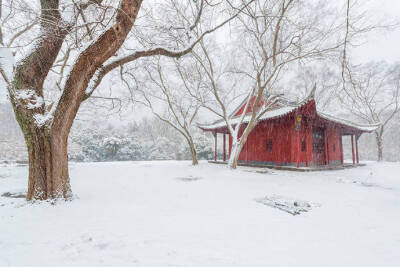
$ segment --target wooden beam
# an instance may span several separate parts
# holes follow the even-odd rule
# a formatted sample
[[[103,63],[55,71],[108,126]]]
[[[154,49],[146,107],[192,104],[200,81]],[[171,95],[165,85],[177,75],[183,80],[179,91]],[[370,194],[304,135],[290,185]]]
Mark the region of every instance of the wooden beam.
[[[351,138],[352,151],[352,155],[353,167],[355,164],[355,160],[354,145],[354,136],[352,133]]]
[[[227,134],[223,133],[223,161],[226,161],[226,135]]]

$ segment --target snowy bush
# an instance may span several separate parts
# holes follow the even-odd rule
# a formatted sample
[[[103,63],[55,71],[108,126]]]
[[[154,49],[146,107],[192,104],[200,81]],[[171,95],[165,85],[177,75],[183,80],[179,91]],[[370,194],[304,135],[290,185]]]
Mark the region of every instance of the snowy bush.
[[[201,160],[201,159],[210,160],[213,158],[214,152],[214,147],[211,139],[206,136],[202,134],[198,134],[194,136],[195,149],[196,149],[198,159]]]
[[[175,148],[167,138],[163,137],[159,137],[150,149],[149,158],[151,160],[169,160],[176,159]]]
[[[140,144],[136,139],[131,137],[111,136],[106,136],[105,133],[101,133],[94,131],[86,131],[85,134],[80,134],[72,139],[82,147],[81,152],[70,156],[72,156],[71,160],[82,161],[118,161],[139,160],[143,160],[147,159]]]

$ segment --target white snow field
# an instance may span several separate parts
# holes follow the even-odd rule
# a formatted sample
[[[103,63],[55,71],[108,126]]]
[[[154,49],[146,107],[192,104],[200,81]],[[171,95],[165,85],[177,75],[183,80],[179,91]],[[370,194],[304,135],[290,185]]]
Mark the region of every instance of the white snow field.
[[[354,169],[305,173],[273,170],[266,173],[256,173],[261,169],[243,168],[231,172],[225,165],[215,165],[204,162],[193,168],[189,162],[165,161],[158,162],[71,163],[70,171],[72,188],[76,198],[72,201],[65,201],[38,203],[27,202],[21,198],[0,197],[0,266],[210,266],[333,266],[337,267],[352,266],[400,266],[400,163],[377,163],[369,162],[367,166]],[[27,167],[9,166],[0,166],[0,194],[25,192],[27,185]],[[311,209],[296,216],[258,201],[266,199],[297,199]]]

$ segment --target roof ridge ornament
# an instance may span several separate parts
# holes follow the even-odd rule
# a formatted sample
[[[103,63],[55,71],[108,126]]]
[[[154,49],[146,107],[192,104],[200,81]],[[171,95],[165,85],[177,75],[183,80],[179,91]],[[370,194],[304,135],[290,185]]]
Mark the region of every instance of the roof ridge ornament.
[[[311,90],[308,95],[302,102],[307,102],[314,99],[316,90],[316,83],[314,83],[314,85],[312,89]]]
[[[301,101],[296,104],[299,106],[301,106],[307,103],[312,100],[314,100],[315,96],[316,88],[316,84],[315,82],[313,87],[307,96],[308,97],[306,97]]]

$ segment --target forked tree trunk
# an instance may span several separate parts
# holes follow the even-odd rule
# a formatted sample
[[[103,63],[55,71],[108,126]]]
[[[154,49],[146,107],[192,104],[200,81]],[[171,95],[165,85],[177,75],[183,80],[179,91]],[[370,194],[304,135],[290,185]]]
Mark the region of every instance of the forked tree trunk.
[[[249,135],[254,128],[257,124],[256,122],[253,122],[249,125],[247,125],[239,139],[240,140],[233,140],[232,148],[231,150],[231,154],[228,163],[229,168],[233,169],[237,169],[238,160],[240,153],[242,150],[246,142]]]
[[[43,98],[43,85],[48,73],[59,53],[65,37],[70,30],[70,26],[64,27],[65,23],[61,23],[58,0],[41,1],[41,28],[43,33],[35,49],[29,54],[17,65],[12,82],[8,87],[11,102],[18,122],[23,132],[28,151],[29,161],[29,175],[27,199],[69,198],[72,194],[69,180],[67,144],[68,136],[74,120],[81,104],[88,96],[86,92],[89,82],[97,70],[102,67],[103,63],[116,53],[124,42],[135,21],[143,0],[122,0],[116,16],[116,23],[101,35],[96,41],[81,53],[73,67],[66,81],[64,89],[52,116],[52,120],[46,118],[45,123],[37,123],[38,117],[45,118],[46,110]]]
[[[51,132],[46,126],[38,127],[35,122],[30,120],[26,115],[24,115],[22,110],[17,108],[15,112],[17,120],[23,132],[28,152],[29,166],[28,185],[27,200],[44,200],[50,198],[70,198],[72,194],[69,180],[68,167],[67,138],[58,138],[59,134]]]
[[[238,160],[240,153],[243,148],[244,144],[244,143],[241,138],[241,140],[233,140],[231,152],[230,157],[228,163],[229,168],[234,169],[236,169],[237,168]]]

